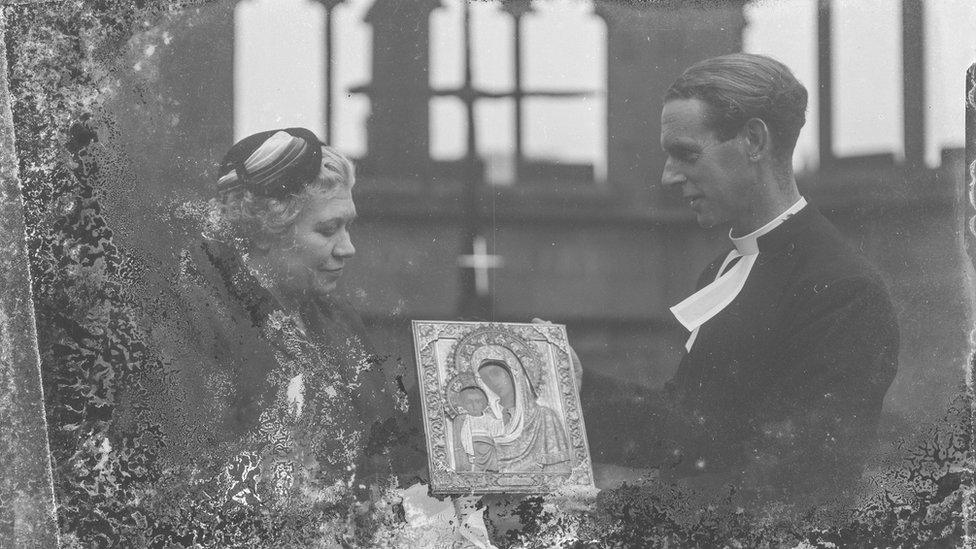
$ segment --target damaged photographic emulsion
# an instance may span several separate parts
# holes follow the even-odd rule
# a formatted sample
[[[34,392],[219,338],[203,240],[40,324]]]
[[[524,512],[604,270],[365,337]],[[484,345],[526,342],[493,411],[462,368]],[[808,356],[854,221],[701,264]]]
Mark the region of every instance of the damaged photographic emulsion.
[[[961,545],[970,536],[973,294],[976,79],[974,50],[957,40],[976,31],[976,8],[964,0],[796,0],[688,2],[601,0],[161,0],[67,2],[0,1],[0,156],[3,260],[0,264],[0,547],[800,547]]]

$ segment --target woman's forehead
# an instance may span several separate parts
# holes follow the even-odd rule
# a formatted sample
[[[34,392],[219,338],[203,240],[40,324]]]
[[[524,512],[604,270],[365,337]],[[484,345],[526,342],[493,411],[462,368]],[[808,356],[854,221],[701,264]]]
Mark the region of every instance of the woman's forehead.
[[[341,193],[318,191],[311,194],[301,213],[300,223],[304,225],[312,225],[340,220],[351,221],[357,217],[357,212],[350,193]]]
[[[313,197],[319,198],[323,200],[352,200],[352,185],[339,185],[331,188],[323,188],[321,187],[312,189],[310,193]]]
[[[351,188],[341,186],[330,189],[312,189],[308,194],[308,198],[309,202],[319,208],[328,207],[332,209],[343,207],[354,207]]]

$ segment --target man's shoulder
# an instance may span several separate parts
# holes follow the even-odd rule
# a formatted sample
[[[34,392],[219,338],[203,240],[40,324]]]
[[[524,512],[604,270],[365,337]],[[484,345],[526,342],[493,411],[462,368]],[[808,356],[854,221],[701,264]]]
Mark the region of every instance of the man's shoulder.
[[[800,281],[808,283],[828,283],[845,280],[860,284],[884,287],[883,279],[876,267],[861,253],[851,243],[831,222],[817,212],[816,214],[803,230],[797,232],[789,250],[795,262]]]
[[[790,286],[796,303],[801,307],[816,310],[826,307],[842,306],[847,303],[860,303],[869,308],[888,311],[892,308],[890,295],[885,281],[879,270],[843,236],[837,228],[820,215],[807,229],[797,234],[792,252],[794,272]]]

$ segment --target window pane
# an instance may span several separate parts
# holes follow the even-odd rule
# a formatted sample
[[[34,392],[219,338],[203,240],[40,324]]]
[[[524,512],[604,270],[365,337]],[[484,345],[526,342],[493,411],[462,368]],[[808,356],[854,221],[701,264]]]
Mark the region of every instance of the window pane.
[[[350,94],[349,89],[369,83],[371,79],[372,47],[372,30],[363,20],[367,11],[371,6],[374,0],[346,0],[335,8],[333,26],[335,34],[333,60],[333,108],[334,126],[332,134],[336,148],[353,157],[364,157],[367,152],[366,122],[370,109],[370,101],[366,94]]]
[[[926,109],[926,161],[931,167],[941,164],[941,152],[944,148],[965,146],[965,85],[966,71],[976,57],[976,41],[972,37],[976,24],[976,5],[970,0],[941,0],[925,3],[925,21]]]
[[[337,149],[353,158],[362,158],[368,153],[366,126],[370,113],[370,101],[368,97],[362,94],[355,94],[348,97],[344,95],[342,101],[335,106],[333,112],[336,125],[332,135],[334,140],[334,145]]]
[[[745,8],[747,23],[743,38],[743,48],[745,52],[767,55],[785,63],[808,91],[807,121],[799,137],[794,156],[794,168],[799,172],[816,169],[819,159],[818,123],[819,111],[817,101],[818,80],[817,69],[817,0],[782,0],[777,2],[748,3]]]
[[[430,16],[429,81],[432,89],[452,89],[461,87],[463,83],[463,18],[461,4],[462,0],[443,0],[442,6],[432,11]]]
[[[502,185],[510,185],[514,183],[516,174],[515,168],[514,121],[515,114],[514,99],[499,99],[497,100],[484,100],[477,102],[475,110],[475,119],[477,130],[477,145],[478,153],[485,163],[486,178],[489,184]]]
[[[434,97],[430,103],[430,155],[432,159],[441,161],[460,160],[467,154],[466,134],[467,130],[466,113],[463,102],[455,97]]]
[[[555,171],[570,179],[605,180],[607,143],[606,128],[607,33],[604,21],[593,13],[592,2],[569,0],[551,0],[533,3],[534,11],[525,16],[523,24],[523,87],[529,94],[533,91],[574,91],[587,92],[589,96],[567,98],[545,97],[529,97],[524,102],[524,154],[530,165],[541,162],[560,163],[564,165]],[[532,178],[531,169],[526,176]]]
[[[833,84],[834,112],[834,153],[839,157],[890,152],[899,157],[903,156],[901,24],[900,3],[886,0],[833,1],[832,23],[834,64]]]
[[[573,164],[592,166],[585,168],[581,167],[573,173],[578,173],[580,179],[592,179],[601,180],[605,167],[606,142],[605,133],[605,100],[601,98],[527,98],[524,103],[525,134],[524,139],[526,160],[534,162],[540,161],[557,164]],[[573,170],[570,166],[565,166],[566,174]]]
[[[605,89],[606,75],[606,45],[607,41],[605,23],[597,16],[592,14],[592,2],[551,0],[532,4],[536,10],[527,14],[523,21],[523,37],[524,90],[540,89],[579,90],[601,91]]]
[[[472,31],[473,83],[475,88],[484,91],[509,92],[514,90],[514,20],[510,15],[500,9],[500,4],[493,2],[470,2]]]
[[[321,5],[303,0],[249,0],[239,4],[235,11],[234,92],[235,96],[234,117],[234,137],[239,139],[256,132],[275,128],[295,126],[307,127],[321,136],[325,126],[324,113],[324,60],[323,41],[325,10]]]

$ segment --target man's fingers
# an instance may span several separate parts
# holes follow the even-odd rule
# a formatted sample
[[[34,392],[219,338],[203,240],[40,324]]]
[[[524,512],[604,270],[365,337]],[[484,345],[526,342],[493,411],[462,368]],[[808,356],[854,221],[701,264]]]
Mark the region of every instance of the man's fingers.
[[[577,383],[577,387],[581,389],[583,370],[581,362],[575,350],[571,345],[569,348],[572,362]]]
[[[575,368],[580,371],[582,371],[582,367],[581,362],[574,348],[571,345],[569,349],[570,350],[571,358]]]
[[[582,367],[581,362],[575,350],[570,345],[569,348],[570,354],[574,372],[577,382],[578,387],[581,385],[583,368]],[[536,324],[545,324],[549,325],[554,323],[536,317],[531,319],[531,323]]]

